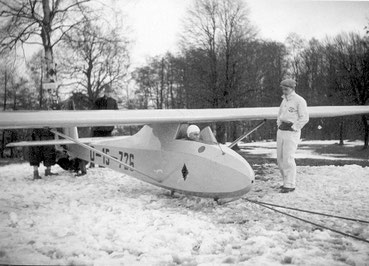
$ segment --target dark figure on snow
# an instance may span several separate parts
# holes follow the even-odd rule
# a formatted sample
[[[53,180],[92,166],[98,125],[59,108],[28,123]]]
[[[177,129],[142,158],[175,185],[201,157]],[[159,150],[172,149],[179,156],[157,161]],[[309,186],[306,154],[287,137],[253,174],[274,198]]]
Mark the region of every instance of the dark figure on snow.
[[[30,165],[34,167],[33,178],[36,179],[41,179],[38,169],[41,162],[43,163],[46,168],[45,172],[45,176],[58,175],[55,173],[51,172],[51,166],[55,165],[56,161],[56,152],[54,144],[49,146],[31,146],[29,149],[29,159]],[[52,140],[56,137],[48,129],[44,129],[33,129],[31,135],[32,141],[37,141]],[[55,110],[59,109],[58,101],[56,97],[53,92],[49,91],[48,92],[45,105],[47,110]]]
[[[45,172],[45,176],[57,175],[51,172],[51,166],[55,165],[56,159],[56,151],[54,145],[50,145],[48,146],[31,146],[29,150],[29,159],[30,165],[34,167],[34,171],[33,178],[36,179],[41,179],[40,174],[39,176],[38,168],[41,162],[43,163],[46,168]],[[31,135],[32,141],[36,141],[53,140],[55,135],[47,129],[33,129]]]
[[[117,101],[112,97],[114,92],[111,87],[107,84],[105,85],[104,86],[104,96],[97,99],[94,104],[94,110],[117,110],[118,108]],[[99,126],[101,127],[96,127],[92,128],[92,137],[102,137],[111,136],[112,131],[114,130],[114,126]]]
[[[86,175],[87,171],[86,170],[86,162],[83,160],[78,158],[70,159],[69,156],[64,156],[66,157],[59,158],[57,162],[58,165],[65,170],[75,172],[76,174],[76,176],[81,176]]]
[[[117,101],[112,97],[114,92],[111,87],[107,84],[105,85],[104,86],[104,96],[97,99],[94,104],[94,110],[118,110]],[[92,137],[104,137],[111,136],[114,129],[114,126],[98,126],[100,127],[96,127],[92,128]],[[94,163],[90,163],[90,167],[94,167]]]
[[[66,151],[63,152],[63,151],[58,154],[60,158],[57,159],[57,163],[62,169],[72,171],[76,173],[76,176],[82,176],[87,174],[86,166],[87,162],[87,161],[77,158],[70,158],[70,157]],[[74,110],[76,109],[74,100],[71,98],[65,102],[62,107],[62,109],[67,110]],[[64,145],[60,146],[64,149],[65,149]]]

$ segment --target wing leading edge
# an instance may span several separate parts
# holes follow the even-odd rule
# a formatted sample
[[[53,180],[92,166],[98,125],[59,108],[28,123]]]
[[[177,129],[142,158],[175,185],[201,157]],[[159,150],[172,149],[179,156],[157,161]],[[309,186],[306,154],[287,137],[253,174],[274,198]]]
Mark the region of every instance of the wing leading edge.
[[[31,146],[44,146],[61,145],[65,145],[76,144],[76,143],[70,140],[64,139],[54,139],[52,140],[31,141],[29,141],[13,142],[6,145],[6,147],[15,147],[20,146],[24,147]],[[84,144],[89,144],[101,141],[107,141],[121,139],[124,137],[95,137],[93,138],[79,138],[78,141]]]
[[[166,123],[185,123],[190,122],[194,123],[205,122],[232,121],[272,119],[276,119],[279,107],[259,107],[255,108],[235,108],[213,109],[177,109],[155,110],[100,110],[78,111],[26,111],[0,112],[0,128],[31,128],[54,127],[71,127],[76,126],[81,127],[114,125],[136,125]],[[318,106],[316,107],[308,107],[309,114],[311,118],[365,114],[369,113],[369,106]]]

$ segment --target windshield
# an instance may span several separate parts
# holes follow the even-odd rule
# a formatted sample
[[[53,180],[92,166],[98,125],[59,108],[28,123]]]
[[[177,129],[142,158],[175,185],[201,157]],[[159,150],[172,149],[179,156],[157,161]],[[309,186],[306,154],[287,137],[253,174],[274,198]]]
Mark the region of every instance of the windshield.
[[[207,144],[217,144],[217,141],[210,127],[208,126],[207,126],[200,131],[200,138],[199,142],[201,142]],[[193,140],[188,139],[187,134],[187,129],[189,126],[189,124],[181,124],[179,127],[177,134],[176,139],[180,139],[184,140],[193,141]]]

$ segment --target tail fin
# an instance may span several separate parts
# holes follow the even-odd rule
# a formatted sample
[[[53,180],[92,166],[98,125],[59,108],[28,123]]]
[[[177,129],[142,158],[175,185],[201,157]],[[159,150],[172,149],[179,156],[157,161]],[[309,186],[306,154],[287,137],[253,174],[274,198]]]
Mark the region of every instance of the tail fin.
[[[68,136],[74,139],[78,139],[78,132],[77,127],[66,127],[68,128],[63,128],[63,133]],[[56,150],[62,151],[66,152],[65,151],[69,150],[69,145],[65,145],[64,147],[60,145],[55,145]],[[55,139],[58,140],[59,140],[59,136],[57,135],[55,135]]]
[[[15,142],[7,144],[6,147],[14,147],[41,146],[51,146],[55,145],[56,149],[60,150],[64,150],[65,149],[60,146],[62,145],[67,146],[71,144],[76,144],[70,140],[59,138],[56,134],[54,140],[27,141]],[[63,133],[66,135],[72,137],[70,138],[78,139],[82,142],[85,143],[89,143],[92,141],[89,138],[79,139],[78,134],[77,128],[75,127],[72,127],[68,128],[63,128]]]
[[[69,127],[67,128],[63,128],[63,133],[68,136],[72,138],[77,139],[79,138],[78,133],[77,127]]]

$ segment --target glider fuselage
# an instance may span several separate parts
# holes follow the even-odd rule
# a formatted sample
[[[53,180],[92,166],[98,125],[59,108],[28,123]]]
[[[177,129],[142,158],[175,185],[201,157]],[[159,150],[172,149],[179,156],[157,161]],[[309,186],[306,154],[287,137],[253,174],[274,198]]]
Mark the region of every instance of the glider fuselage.
[[[116,138],[115,139],[90,143],[92,147],[133,168],[131,169],[94,151],[75,144],[69,145],[68,150],[75,157],[121,172],[157,186],[173,191],[202,197],[225,198],[241,196],[249,191],[254,181],[254,172],[250,166],[244,158],[231,149],[224,145],[212,144],[181,139],[175,139],[179,128],[179,124],[146,125],[136,134],[132,136]]]

